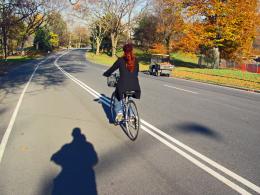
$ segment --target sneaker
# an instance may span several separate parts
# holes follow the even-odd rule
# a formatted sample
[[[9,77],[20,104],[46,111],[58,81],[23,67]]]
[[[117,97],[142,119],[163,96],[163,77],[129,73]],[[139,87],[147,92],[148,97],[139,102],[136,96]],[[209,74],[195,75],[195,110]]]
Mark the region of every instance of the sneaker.
[[[123,117],[123,113],[118,113],[115,119],[116,122],[118,122],[122,121]]]

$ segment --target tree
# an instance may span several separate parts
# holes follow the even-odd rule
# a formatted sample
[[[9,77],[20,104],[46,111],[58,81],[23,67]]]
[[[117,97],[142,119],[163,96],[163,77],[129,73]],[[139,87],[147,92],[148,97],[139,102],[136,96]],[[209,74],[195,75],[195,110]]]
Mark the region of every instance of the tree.
[[[53,11],[51,11],[47,16],[46,21],[47,27],[49,31],[54,33],[58,35],[59,42],[59,46],[66,46],[68,42],[68,33],[67,24],[64,20],[62,16],[59,12]]]
[[[43,51],[48,51],[52,50],[52,46],[50,41],[51,39],[50,33],[49,32],[46,28],[40,27],[36,32],[35,38],[34,40],[34,44],[35,48],[40,50]],[[54,43],[56,42],[55,37],[54,35],[53,38],[55,39],[51,41]]]
[[[189,53],[190,52],[195,53],[199,53],[200,45],[203,45],[204,41],[201,35],[203,30],[203,24],[201,24],[197,22],[189,22],[187,21],[183,26],[182,34],[181,32],[179,35],[178,40],[172,43],[172,46],[173,50],[181,50],[181,51]]]
[[[120,0],[104,0],[106,1],[101,1],[101,6],[99,12],[103,13],[103,14],[100,19],[102,18],[103,20],[103,25],[108,28],[109,29],[107,29],[110,35],[111,42],[112,48],[112,57],[115,57],[117,45],[119,37],[123,32],[125,30],[125,26],[123,24],[123,19],[127,14],[129,9],[128,9],[131,2],[131,0],[130,1]]]
[[[14,54],[14,52],[20,44],[20,39],[21,41],[23,37],[23,33],[25,29],[26,28],[24,23],[21,21],[16,24],[15,28],[10,28],[7,35],[7,51],[8,51],[7,55]]]
[[[161,45],[158,43],[163,43],[168,53],[172,50],[173,42],[178,41],[179,35],[183,31],[183,27],[184,21],[182,15],[182,4],[180,0],[156,0],[155,3],[155,13],[157,13],[158,20],[157,27],[157,44],[155,45]]]
[[[99,55],[100,51],[100,47],[105,36],[108,31],[108,27],[105,25],[107,24],[105,20],[105,18],[101,18],[97,20],[91,25],[91,35],[96,48],[96,55]]]
[[[87,28],[86,28],[82,26],[77,26],[74,30],[75,40],[77,47],[80,48],[83,46],[86,46],[88,44],[89,40],[89,36]]]
[[[138,4],[139,0],[127,0],[129,1],[123,0],[105,0],[107,1],[102,1],[103,3],[104,13],[106,13],[107,23],[108,28],[109,26],[109,30],[111,40],[112,50],[112,57],[115,57],[116,53],[117,46],[120,34],[121,36],[126,29],[128,32],[127,34],[129,39],[131,38],[130,33],[131,33],[132,21],[133,21],[132,14],[135,10],[134,10]],[[127,22],[124,22],[124,18],[128,18]],[[142,5],[139,5],[139,10],[141,6]],[[129,41],[131,40],[126,40],[125,42]]]
[[[156,42],[157,33],[157,29],[156,28],[158,23],[158,19],[156,16],[149,14],[145,14],[147,15],[143,15],[139,21],[136,28],[134,30],[134,39],[141,44],[144,49],[147,50]]]
[[[198,35],[201,37],[201,41],[200,48],[212,49],[215,48],[220,51],[220,57],[227,59],[238,59],[249,54],[252,48],[252,44],[254,39],[256,35],[256,30],[259,23],[259,14],[257,11],[257,0],[247,0],[243,1],[237,0],[200,0],[194,1],[188,0],[190,1],[185,1],[187,11],[189,16],[194,22],[192,23],[201,24],[202,29]]]
[[[146,0],[101,0],[91,1],[86,0],[85,3],[79,3],[75,5],[75,10],[79,13],[79,17],[84,18],[90,18],[88,17],[94,18],[93,25],[92,30],[93,28],[93,38],[97,44],[101,44],[103,33],[105,30],[109,33],[111,41],[112,49],[112,56],[114,57],[116,53],[117,44],[120,36],[127,30],[129,36],[132,26],[132,22],[134,17],[135,9],[138,8],[139,10],[142,5],[137,6],[138,3]],[[99,53],[98,50],[99,47],[97,45],[97,53]]]
[[[35,33],[36,29],[39,28],[44,21],[44,16],[39,13],[37,13],[28,17],[24,20],[25,28],[22,32],[22,37],[20,41],[21,42],[20,45],[22,50],[24,49],[25,43],[30,36]]]
[[[46,18],[46,11],[42,2],[38,2],[36,1],[34,6],[34,11],[27,17],[23,19],[23,23],[25,24],[25,28],[23,32],[22,33],[22,37],[20,41],[20,45],[22,50],[24,49],[25,43],[30,36],[34,33],[35,33],[36,29],[37,29],[42,25]]]
[[[24,20],[28,17],[35,13],[38,9],[38,1],[22,0],[10,0],[8,1],[1,1],[0,4],[0,26],[2,34],[2,38],[3,48],[4,57],[7,58],[8,52],[7,50],[8,38],[10,31],[13,28],[20,22]]]
[[[58,34],[57,34],[53,32],[49,32],[49,44],[51,45],[52,49],[55,48],[57,48],[59,45],[59,38]]]

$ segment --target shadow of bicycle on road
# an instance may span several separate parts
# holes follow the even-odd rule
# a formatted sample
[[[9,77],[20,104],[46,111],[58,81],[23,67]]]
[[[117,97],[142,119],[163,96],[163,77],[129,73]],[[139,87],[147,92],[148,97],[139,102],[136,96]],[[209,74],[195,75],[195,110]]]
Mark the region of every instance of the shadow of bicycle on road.
[[[115,124],[114,117],[111,112],[110,104],[111,98],[110,98],[104,94],[101,94],[101,97],[96,99],[94,99],[94,101],[102,105],[103,110],[107,118],[109,123],[111,124]],[[120,123],[122,124],[119,124],[119,125],[123,131],[128,137],[128,132],[124,124]]]
[[[114,124],[114,120],[111,112],[110,105],[111,98],[110,98],[104,94],[101,94],[101,97],[99,98],[94,99],[94,101],[102,105],[102,107],[107,118],[109,123],[112,124]]]

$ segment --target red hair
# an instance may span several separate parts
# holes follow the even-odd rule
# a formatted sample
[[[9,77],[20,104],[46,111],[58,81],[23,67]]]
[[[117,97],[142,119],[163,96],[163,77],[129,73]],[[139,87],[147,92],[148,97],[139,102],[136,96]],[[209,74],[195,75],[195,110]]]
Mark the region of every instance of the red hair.
[[[133,72],[135,68],[135,60],[136,60],[134,55],[133,52],[133,48],[132,44],[127,44],[123,46],[124,56],[123,56],[126,61],[126,65],[127,69],[131,72]]]

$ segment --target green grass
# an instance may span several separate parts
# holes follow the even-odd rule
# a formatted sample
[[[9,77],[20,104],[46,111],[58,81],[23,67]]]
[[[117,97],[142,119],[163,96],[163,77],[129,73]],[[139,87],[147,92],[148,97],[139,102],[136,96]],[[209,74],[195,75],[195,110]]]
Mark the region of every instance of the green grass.
[[[173,71],[173,76],[175,77],[188,79],[217,84],[225,85],[229,86],[240,87],[251,89],[260,89],[260,74],[245,72],[239,70],[227,69],[218,69],[198,68],[197,62],[198,60],[197,56],[193,54],[189,54],[178,52],[170,55],[176,68]],[[86,55],[89,60],[96,63],[105,65],[109,65],[109,66],[113,64],[117,58],[112,58],[106,54],[102,54],[98,56],[92,53],[87,53]],[[148,54],[139,49],[135,49],[135,54],[139,60],[140,64],[140,70],[144,71],[148,70],[151,54]],[[117,53],[118,56],[122,56],[122,51]]]
[[[105,65],[111,66],[117,59],[118,58],[113,58],[104,53],[99,55],[95,55],[95,54],[91,52],[87,52],[86,55],[87,59],[95,63]]]
[[[182,67],[197,68],[198,66],[198,58],[195,54],[179,52],[175,52],[177,53],[173,53],[170,55],[174,65],[177,66]]]
[[[91,61],[95,63],[104,65],[111,66],[117,59],[117,57],[115,58],[110,57],[110,56],[105,53],[103,53],[99,55],[95,55],[95,54],[91,52],[87,52],[86,54],[86,58]],[[135,54],[139,60],[140,71],[144,71],[148,70],[148,65],[147,61],[149,57],[146,56],[150,54],[143,54],[145,53],[138,49],[135,49]],[[117,51],[117,56],[122,56],[124,52],[120,51],[118,53]]]
[[[176,69],[183,71],[185,71],[190,72],[203,74],[208,75],[218,76],[222,77],[231,78],[248,81],[256,82],[260,83],[260,74],[253,73],[241,71],[240,70],[224,69],[208,69],[190,68],[179,67]]]
[[[196,64],[198,61],[198,57],[194,54],[179,52],[175,52],[177,53],[173,53],[171,54],[171,58],[173,58],[175,60],[184,61],[182,62],[192,63]]]
[[[0,75],[1,75],[7,72],[12,68],[17,66],[21,64],[22,63],[27,62],[29,60],[34,59],[33,57],[25,56],[11,56],[6,59],[8,60],[3,59],[0,59]]]
[[[21,62],[33,59],[33,57],[27,56],[10,56],[6,59],[8,60],[0,59],[1,62]]]

